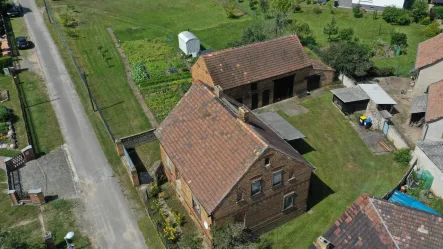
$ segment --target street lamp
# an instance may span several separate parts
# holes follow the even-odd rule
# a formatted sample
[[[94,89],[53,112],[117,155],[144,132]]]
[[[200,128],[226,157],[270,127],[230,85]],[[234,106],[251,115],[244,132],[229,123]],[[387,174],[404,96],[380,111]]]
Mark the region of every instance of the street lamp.
[[[72,249],[74,248],[72,244],[71,245],[69,241],[72,240],[73,236],[74,236],[74,232],[68,232],[64,238],[67,245],[67,247],[68,249]]]

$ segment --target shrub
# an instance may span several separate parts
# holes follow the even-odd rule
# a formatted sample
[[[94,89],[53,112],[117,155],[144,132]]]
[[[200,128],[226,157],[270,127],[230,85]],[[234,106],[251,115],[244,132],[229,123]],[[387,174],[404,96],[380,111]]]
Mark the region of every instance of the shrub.
[[[411,150],[408,148],[403,148],[405,149],[401,149],[395,152],[394,153],[394,160],[399,163],[404,165],[408,165],[411,159],[412,159]]]
[[[437,22],[434,22],[430,24],[424,29],[423,28],[423,32],[426,37],[430,37],[430,38],[435,36],[442,32],[441,31]]]
[[[313,9],[313,12],[316,14],[321,14],[322,12],[321,8],[317,6]]]
[[[436,17],[434,18],[441,19],[443,18],[443,6],[434,6],[431,11],[431,13]]]
[[[1,122],[0,125],[0,134],[7,134],[7,133],[9,130],[9,124],[5,122]]]
[[[156,184],[152,182],[149,185],[150,189],[149,187],[149,195],[151,198],[157,196],[160,190],[157,184]]]
[[[167,218],[166,220],[165,218],[165,225],[163,231],[163,235],[168,241],[173,242],[173,243],[177,241],[179,237],[179,233],[175,227],[173,226],[171,221]]]
[[[408,46],[407,41],[407,35],[403,33],[395,32],[394,32],[391,37],[391,45],[396,45],[402,47],[406,47]]]
[[[420,24],[424,25],[428,25],[431,24],[432,21],[431,20],[429,16],[424,18],[420,21]]]
[[[177,211],[176,211],[172,213],[174,218],[176,222],[179,226],[183,226],[185,222],[185,218],[182,214]]]
[[[385,21],[389,23],[395,23],[401,25],[409,25],[411,22],[411,18],[409,14],[409,11],[405,9],[401,9],[394,7],[386,7],[383,12],[382,16]]]
[[[348,41],[352,40],[354,33],[354,32],[353,28],[343,28],[345,29],[340,29],[338,36],[339,39],[341,40]]]
[[[152,209],[157,212],[159,212],[161,208],[161,206],[160,202],[156,199],[152,199],[152,201],[150,207]]]
[[[234,3],[230,2],[231,3],[226,4],[224,8],[226,14],[228,18],[234,18],[236,17],[235,13],[236,7]]]
[[[0,105],[0,122],[5,122],[9,120],[10,114],[10,110],[6,107],[2,105]]]
[[[144,81],[150,78],[148,73],[144,64],[140,62],[135,62],[137,63],[132,64],[132,79],[137,83]]]
[[[294,12],[299,12],[301,11],[301,7],[299,1],[295,1],[293,2],[291,7],[293,12],[296,13]]]
[[[384,77],[393,76],[395,72],[395,68],[391,67],[385,68],[372,67],[369,73],[370,76],[377,77]]]
[[[428,1],[426,0],[415,0],[412,6],[411,11],[411,15],[415,22],[418,22],[427,16],[428,16],[429,11],[428,6]]]
[[[179,248],[184,249],[198,249],[202,248],[202,238],[195,234],[190,234],[192,235],[186,234],[184,234],[181,239],[178,243],[179,244]]]
[[[312,0],[307,0],[306,2],[309,6],[312,2]]]
[[[5,56],[7,57],[0,57],[0,69],[7,68],[11,66],[12,64],[12,58],[9,56]],[[2,74],[4,74],[3,70],[1,70],[2,72]]]
[[[359,18],[363,17],[363,12],[361,10],[361,6],[362,5],[358,4],[357,5],[353,7],[353,14],[355,18]]]

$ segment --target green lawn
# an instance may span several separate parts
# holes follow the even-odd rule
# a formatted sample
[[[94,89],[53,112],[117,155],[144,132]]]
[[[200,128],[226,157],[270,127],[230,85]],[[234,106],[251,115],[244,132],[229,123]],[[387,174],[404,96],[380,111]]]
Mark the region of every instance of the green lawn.
[[[314,150],[303,155],[307,160],[317,167],[316,176],[312,178],[311,193],[309,205],[313,205],[318,200],[322,200],[312,208],[312,214],[307,213],[300,217],[295,219],[265,235],[274,242],[274,248],[285,248],[292,249],[296,248],[305,249],[320,235],[325,232],[341,213],[348,207],[363,193],[380,197],[393,188],[408,168],[393,162],[393,155],[374,156],[363,142],[347,120],[332,103],[332,97],[330,93],[323,96],[304,101],[302,105],[309,109],[308,113],[294,117],[288,117],[283,112],[279,113],[307,136],[306,141]],[[327,196],[324,200],[321,196]]]

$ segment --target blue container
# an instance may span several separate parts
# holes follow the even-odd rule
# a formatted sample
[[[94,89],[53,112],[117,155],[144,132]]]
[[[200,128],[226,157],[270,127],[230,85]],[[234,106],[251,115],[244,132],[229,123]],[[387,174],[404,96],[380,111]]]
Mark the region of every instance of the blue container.
[[[407,195],[396,190],[393,194],[388,200],[390,202],[396,203],[423,211],[440,216],[441,216],[441,214],[429,207],[408,195]]]
[[[372,125],[372,120],[370,119],[366,119],[364,122],[364,127],[365,129],[369,129]]]

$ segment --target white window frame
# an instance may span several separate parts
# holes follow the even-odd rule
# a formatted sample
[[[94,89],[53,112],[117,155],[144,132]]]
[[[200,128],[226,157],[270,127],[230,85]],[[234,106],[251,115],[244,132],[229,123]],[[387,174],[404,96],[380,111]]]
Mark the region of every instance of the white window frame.
[[[278,171],[274,171],[272,174],[272,187],[276,187],[281,185],[283,182],[283,170],[276,170]],[[274,175],[276,174],[280,174],[280,182],[277,184],[274,183]]]
[[[251,196],[255,196],[261,193],[262,193],[262,182],[261,184],[262,179],[260,179],[262,178],[251,181]],[[255,182],[259,182],[260,186],[260,189],[257,193],[253,194],[252,191],[252,187]]]
[[[295,198],[295,194],[296,193],[292,192],[290,193],[289,193],[285,195],[284,194],[283,203],[283,211],[287,210],[294,207],[295,205],[294,206]],[[290,196],[292,196],[292,204],[289,206],[285,208],[286,198]]]

